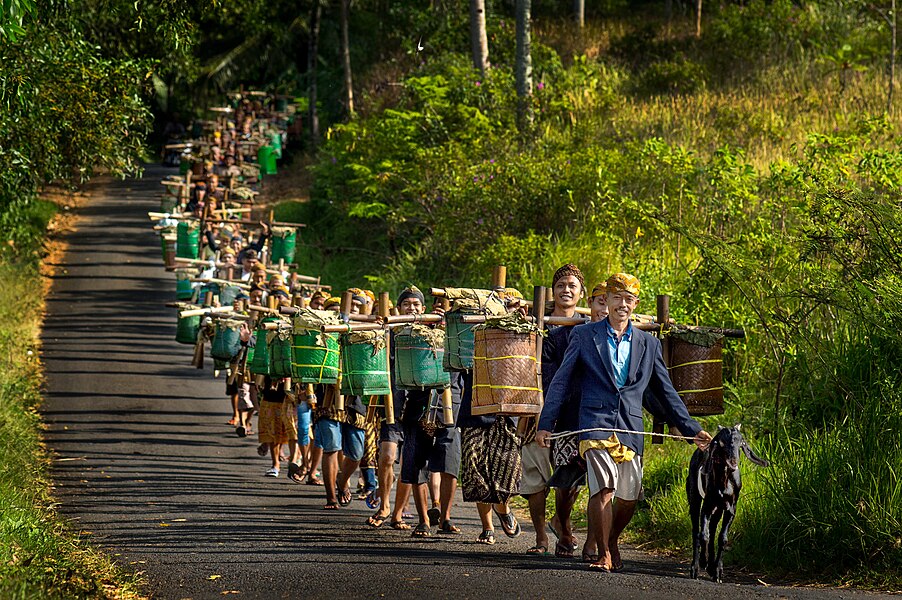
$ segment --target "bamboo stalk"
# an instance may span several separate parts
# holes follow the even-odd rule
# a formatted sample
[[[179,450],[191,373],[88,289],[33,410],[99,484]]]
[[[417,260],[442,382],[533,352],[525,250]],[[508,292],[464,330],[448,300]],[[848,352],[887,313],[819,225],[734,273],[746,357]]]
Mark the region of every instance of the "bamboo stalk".
[[[197,277],[189,279],[192,282],[211,283],[215,283],[233,286],[238,287],[244,289],[250,289],[250,285],[243,283],[238,283],[240,282],[216,278],[202,278]]]
[[[231,305],[226,307],[219,307],[203,308],[184,310],[178,313],[179,318],[217,314],[227,314],[232,312],[235,310]]]
[[[397,325],[415,323],[441,323],[443,319],[442,315],[429,313],[428,314],[406,315],[392,315],[382,318],[383,322],[390,325]]]
[[[378,316],[385,320],[390,319],[390,306],[391,304],[388,292],[380,292],[378,299]],[[395,423],[393,396],[391,385],[389,385],[388,393],[385,397],[385,419],[387,424],[391,425]],[[384,332],[385,344],[386,364],[389,368],[391,364],[391,337],[389,329],[386,327]]]
[[[445,388],[442,392],[441,397],[443,413],[443,422],[446,427],[454,427],[453,404],[453,400],[450,388]]]

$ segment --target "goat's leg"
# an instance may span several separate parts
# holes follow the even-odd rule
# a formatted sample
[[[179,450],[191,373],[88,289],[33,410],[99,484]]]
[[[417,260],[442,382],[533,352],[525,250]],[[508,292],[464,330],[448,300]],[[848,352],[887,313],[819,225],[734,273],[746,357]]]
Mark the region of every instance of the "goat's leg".
[[[716,543],[718,526],[720,522],[722,514],[722,510],[719,506],[714,509],[708,525],[707,548],[707,558],[706,569],[708,573],[713,579],[716,573]]]
[[[706,500],[702,505],[700,513],[700,519],[698,537],[698,544],[700,548],[699,557],[699,567],[705,569],[708,561],[707,551],[709,538],[709,525],[711,517],[711,506]]]
[[[724,549],[726,545],[731,524],[735,516],[735,507],[728,506],[724,512],[722,525],[719,537],[716,559],[709,564],[709,573],[714,581],[721,583],[723,579],[723,566],[722,561]],[[713,573],[710,571],[713,566]]]
[[[702,500],[700,496],[696,494],[689,497],[689,508],[692,527],[692,532],[693,554],[692,563],[690,569],[690,577],[697,580],[699,569],[699,554],[701,543],[699,524]]]

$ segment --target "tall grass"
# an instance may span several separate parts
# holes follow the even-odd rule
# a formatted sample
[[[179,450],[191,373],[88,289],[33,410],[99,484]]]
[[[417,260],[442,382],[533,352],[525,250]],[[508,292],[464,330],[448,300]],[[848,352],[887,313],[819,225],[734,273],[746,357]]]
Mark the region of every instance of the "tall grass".
[[[35,202],[28,204],[27,214],[19,215],[30,231],[17,231],[15,239],[31,240],[32,246],[17,247],[16,254],[0,258],[0,376],[0,526],[0,597],[7,599],[96,597],[137,597],[135,580],[121,573],[107,556],[92,548],[72,532],[56,512],[49,476],[50,454],[41,442],[41,423],[38,410],[41,400],[42,367],[39,358],[38,337],[42,313],[43,282],[38,267],[40,241],[36,234],[43,231],[53,213],[52,204]]]

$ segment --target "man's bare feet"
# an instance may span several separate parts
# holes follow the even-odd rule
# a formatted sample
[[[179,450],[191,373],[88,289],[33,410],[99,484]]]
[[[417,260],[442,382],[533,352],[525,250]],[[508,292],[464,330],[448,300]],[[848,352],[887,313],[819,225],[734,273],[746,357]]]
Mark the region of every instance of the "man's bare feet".
[[[611,571],[617,572],[623,569],[623,562],[620,553],[618,545],[618,541],[616,539],[609,541],[609,551],[611,559]]]

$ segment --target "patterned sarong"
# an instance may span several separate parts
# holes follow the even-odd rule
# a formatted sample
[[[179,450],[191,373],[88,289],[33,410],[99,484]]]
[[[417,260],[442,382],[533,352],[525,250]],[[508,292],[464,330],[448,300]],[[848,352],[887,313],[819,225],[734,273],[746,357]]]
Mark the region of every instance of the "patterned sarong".
[[[464,502],[505,503],[519,492],[521,473],[520,448],[516,428],[507,417],[499,417],[489,428],[462,428],[462,458],[460,481]]]

